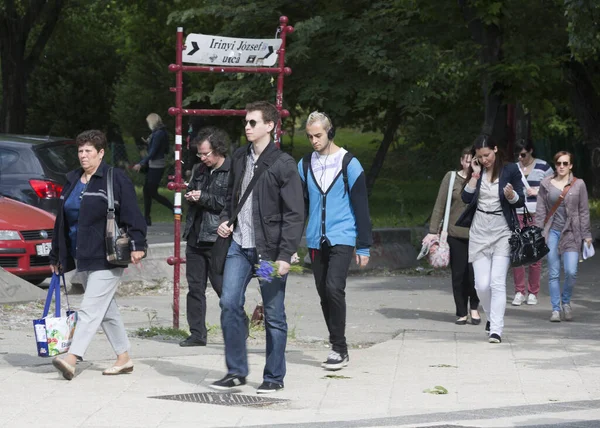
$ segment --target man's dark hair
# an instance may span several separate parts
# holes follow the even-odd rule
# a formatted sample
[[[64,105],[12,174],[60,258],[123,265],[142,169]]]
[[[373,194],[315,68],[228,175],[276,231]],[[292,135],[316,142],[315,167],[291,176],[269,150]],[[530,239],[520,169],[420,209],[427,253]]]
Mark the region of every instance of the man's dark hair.
[[[193,145],[197,146],[201,144],[205,141],[208,141],[211,146],[212,150],[219,154],[219,155],[226,156],[228,152],[229,142],[229,137],[226,132],[219,128],[213,126],[209,126],[200,129],[197,134],[194,138],[192,142]]]
[[[91,144],[97,151],[106,150],[107,144],[106,136],[102,131],[98,130],[88,130],[81,133],[76,137],[76,143],[78,148],[87,144]]]
[[[245,108],[247,112],[258,111],[262,112],[263,122],[273,122],[276,126],[280,118],[279,112],[275,106],[265,101],[259,101],[247,104]]]

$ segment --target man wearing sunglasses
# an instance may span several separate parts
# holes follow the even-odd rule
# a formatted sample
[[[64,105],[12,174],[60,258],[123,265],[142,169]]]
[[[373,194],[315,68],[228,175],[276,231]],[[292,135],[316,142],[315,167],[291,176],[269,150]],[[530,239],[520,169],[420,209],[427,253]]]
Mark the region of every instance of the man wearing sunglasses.
[[[226,238],[233,234],[233,239],[228,251],[223,274],[223,288],[220,302],[221,310],[221,325],[224,339],[227,370],[226,376],[210,385],[213,389],[228,390],[244,385],[249,372],[246,344],[247,329],[244,306],[246,288],[260,261],[277,262],[277,275],[269,281],[259,281],[263,301],[266,335],[266,362],[263,373],[263,381],[256,393],[273,393],[283,388],[286,371],[285,353],[287,338],[287,327],[284,304],[286,282],[292,256],[296,251],[302,235],[304,222],[304,206],[301,181],[293,158],[276,147],[270,136],[279,120],[279,113],[273,105],[261,100],[247,105],[244,126],[246,137],[250,143],[233,153],[226,202],[220,217],[219,236]],[[257,178],[233,225],[228,225],[240,200],[250,185],[255,174]]]
[[[230,159],[226,157],[230,140],[224,131],[215,127],[207,127],[200,129],[191,144],[197,148],[197,156],[200,162],[193,167],[192,176],[184,196],[189,205],[183,237],[187,241],[186,250],[186,277],[189,289],[187,295],[187,319],[191,335],[180,343],[180,347],[207,346],[206,314],[206,290],[208,278],[216,293],[220,298],[222,286],[222,276],[211,269],[211,251],[217,236],[217,229],[219,225],[219,216],[225,204],[230,166]]]

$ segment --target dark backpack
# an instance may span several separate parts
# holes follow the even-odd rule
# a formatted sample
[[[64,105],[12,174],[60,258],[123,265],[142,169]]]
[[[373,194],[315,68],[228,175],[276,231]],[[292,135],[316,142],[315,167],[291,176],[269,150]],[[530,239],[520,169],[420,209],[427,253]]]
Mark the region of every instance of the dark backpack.
[[[347,170],[350,163],[354,156],[350,152],[346,152],[343,158],[342,163],[342,173],[344,185],[344,194],[349,193],[348,174]],[[304,189],[304,193],[305,199],[308,199],[308,173],[311,161],[312,152],[303,157],[303,162],[304,184],[303,182]]]

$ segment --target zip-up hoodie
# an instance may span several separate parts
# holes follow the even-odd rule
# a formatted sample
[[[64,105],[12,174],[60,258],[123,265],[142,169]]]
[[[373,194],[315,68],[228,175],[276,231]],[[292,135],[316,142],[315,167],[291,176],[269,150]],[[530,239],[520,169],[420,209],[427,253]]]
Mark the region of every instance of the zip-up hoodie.
[[[107,173],[110,166],[102,162],[96,171],[91,177],[82,197],[78,221],[77,245],[75,251],[77,262],[77,270],[82,271],[93,271],[117,268],[106,260],[106,247],[105,242],[108,201],[107,196]],[[114,183],[113,191],[114,195],[116,216],[119,221],[119,226],[126,229],[131,240],[131,251],[146,251],[146,223],[137,204],[137,199],[134,186],[123,170],[114,167],[113,179]],[[60,197],[60,204],[55,223],[50,258],[50,263],[54,265],[60,263],[64,272],[75,268],[70,253],[69,230],[64,212],[64,204],[83,173],[83,168],[67,173],[67,180]]]

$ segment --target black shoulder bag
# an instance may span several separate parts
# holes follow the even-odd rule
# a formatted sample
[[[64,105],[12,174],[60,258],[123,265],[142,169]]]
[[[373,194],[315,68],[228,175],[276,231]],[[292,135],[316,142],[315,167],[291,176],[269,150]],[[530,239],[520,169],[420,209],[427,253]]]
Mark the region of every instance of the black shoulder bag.
[[[523,221],[524,227],[520,228],[517,216],[515,210],[512,211],[515,228],[509,239],[510,251],[510,258],[512,267],[516,267],[523,266],[535,263],[550,252],[543,235],[543,229],[534,225],[531,215],[524,205],[524,210]]]
[[[232,241],[233,233],[226,238],[222,238],[221,236],[217,236],[217,239],[213,245],[211,255],[210,267],[212,271],[217,274],[221,274],[223,273],[228,251]],[[260,176],[266,169],[259,168],[255,172],[248,186],[239,201],[232,215],[227,224],[230,228],[234,223],[244,204],[252,191]],[[282,152],[278,150],[273,154],[276,156],[273,160],[277,159]]]
[[[115,213],[113,183],[113,167],[110,167],[107,176],[107,196],[108,200],[107,217],[105,242],[106,244],[106,257],[109,263],[120,266],[127,266],[131,261],[130,239],[125,230],[119,228]]]

